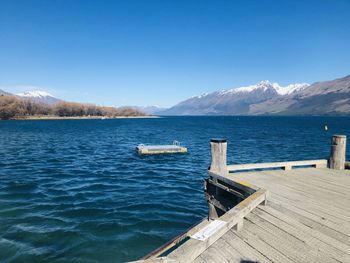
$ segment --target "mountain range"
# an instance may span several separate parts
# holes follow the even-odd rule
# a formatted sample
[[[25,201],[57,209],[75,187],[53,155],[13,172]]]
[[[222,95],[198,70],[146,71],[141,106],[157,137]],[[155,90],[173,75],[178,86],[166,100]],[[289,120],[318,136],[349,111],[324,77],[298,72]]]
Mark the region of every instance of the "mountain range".
[[[22,99],[30,100],[37,103],[42,103],[50,105],[54,104],[63,100],[56,98],[48,92],[36,90],[32,91],[28,91],[21,93],[16,94],[12,94],[3,90],[0,89],[0,97],[1,95],[10,96],[15,96]]]
[[[162,111],[156,112],[157,115],[350,115],[350,75],[345,77],[337,79],[331,81],[317,82],[310,85],[306,83],[296,84],[292,84],[283,87],[276,83],[272,83],[268,81],[262,81],[254,85],[212,92],[193,97],[181,102],[170,108]]]
[[[170,108],[166,109],[155,106],[140,107],[138,106],[131,107],[152,115],[256,115],[350,115],[350,74],[348,76],[329,81],[317,82],[310,85],[306,83],[300,83],[284,86],[265,80],[253,85],[212,92],[193,97],[181,102]],[[14,95],[20,98],[50,105],[63,101],[46,92],[35,90]],[[7,92],[0,89],[0,95],[13,95]]]
[[[0,96],[5,96],[12,95],[12,94],[0,89]]]
[[[166,110],[166,108],[155,105],[151,105],[153,106],[130,106],[131,108],[142,111],[143,112],[150,115],[155,115],[159,112]]]
[[[36,90],[34,91],[28,91],[21,93],[15,95],[17,96],[25,99],[29,99],[35,102],[47,104],[51,105],[61,101],[63,101],[59,99],[54,97],[54,96],[47,92],[43,91]]]

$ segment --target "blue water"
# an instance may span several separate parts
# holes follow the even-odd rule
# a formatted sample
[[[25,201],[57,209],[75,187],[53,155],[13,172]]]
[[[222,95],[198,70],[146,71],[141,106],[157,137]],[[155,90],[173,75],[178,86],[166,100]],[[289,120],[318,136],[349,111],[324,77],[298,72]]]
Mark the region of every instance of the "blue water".
[[[228,163],[239,163],[326,158],[329,154],[331,134],[350,134],[350,118],[300,117],[172,117],[155,119],[78,120],[56,121],[0,121],[0,262],[120,262],[137,259],[179,234],[207,215],[207,210],[202,188],[210,158],[209,140],[213,137],[224,137],[228,139]],[[153,144],[167,144],[176,139],[189,148],[189,153],[184,155],[165,155],[138,157],[133,149],[138,143]],[[324,123],[329,126],[328,132],[324,131]]]

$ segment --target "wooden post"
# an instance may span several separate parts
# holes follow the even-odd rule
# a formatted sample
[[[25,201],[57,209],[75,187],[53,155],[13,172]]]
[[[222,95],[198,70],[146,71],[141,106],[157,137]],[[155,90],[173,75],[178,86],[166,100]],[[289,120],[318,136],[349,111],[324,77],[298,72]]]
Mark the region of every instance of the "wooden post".
[[[208,218],[209,220],[213,220],[219,218],[217,211],[215,207],[212,203],[208,202]]]
[[[292,170],[292,166],[289,166],[287,165],[282,168],[285,170]]]
[[[211,164],[209,170],[211,173],[221,175],[225,175],[228,173],[227,168],[227,140],[225,139],[211,139],[210,143],[211,147]],[[215,219],[219,217],[217,208],[216,208],[214,204],[212,204],[209,199],[208,202],[209,209],[208,216],[209,220],[211,220]],[[217,199],[215,200],[220,200],[220,196],[221,190],[216,186],[215,194],[214,194],[213,198]],[[213,182],[217,182],[217,178],[213,178]]]
[[[227,140],[225,139],[211,139],[210,143],[211,147],[211,163],[209,171],[216,174],[222,175],[226,175],[227,173]]]
[[[332,169],[340,170],[344,170],[345,166],[346,150],[346,136],[342,135],[335,135],[332,137],[331,146],[331,153],[329,161],[329,168]]]
[[[235,230],[238,231],[239,231],[243,228],[244,218],[243,218],[239,221],[238,222],[234,227]]]

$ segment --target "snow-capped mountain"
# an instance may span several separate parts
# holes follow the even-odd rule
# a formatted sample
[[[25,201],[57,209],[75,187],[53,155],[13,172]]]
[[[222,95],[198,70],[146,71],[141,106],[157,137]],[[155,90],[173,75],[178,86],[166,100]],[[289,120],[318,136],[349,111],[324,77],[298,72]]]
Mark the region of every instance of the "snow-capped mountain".
[[[168,109],[158,113],[160,115],[248,115],[271,114],[279,114],[292,115],[296,112],[299,114],[334,114],[344,114],[342,113],[350,114],[350,75],[336,80],[316,83],[310,85],[306,83],[300,83],[284,86],[265,80],[253,85],[235,88],[208,93],[193,97],[182,102]],[[317,106],[317,113],[314,107],[317,102],[321,102]],[[314,99],[317,95],[318,100]]]
[[[267,80],[265,80],[253,85],[234,88],[226,90],[223,90],[218,93],[221,95],[233,94],[244,93],[250,93],[258,91],[260,92],[263,91],[274,90],[277,94],[282,95],[286,95],[306,88],[310,85],[306,83],[289,84],[291,85],[289,85],[284,87],[279,85],[278,83],[272,83]],[[211,94],[206,93],[196,97],[199,98],[204,97]]]
[[[279,97],[260,103],[253,105],[251,105],[249,113],[255,115],[268,114],[291,115],[350,115],[350,74],[348,76],[329,81],[317,82],[304,89],[298,90],[288,95]]]
[[[37,102],[48,104],[53,104],[59,102],[60,100],[56,98],[48,92],[44,91],[34,90],[36,91],[27,91],[22,93],[16,94],[17,96],[25,99],[29,99],[34,101]]]
[[[17,94],[17,96],[25,97],[36,98],[50,97],[54,97],[54,96],[47,92],[43,91],[36,90],[34,91],[28,91],[21,93]]]
[[[169,109],[162,112],[160,114],[171,115],[221,115],[242,114],[246,114],[249,110],[250,105],[263,102],[274,98],[287,95],[299,91],[308,87],[309,85],[305,83],[299,84],[292,84],[284,87],[266,80],[265,80],[253,85],[246,86],[208,93],[193,97],[180,103]]]
[[[283,87],[279,86],[276,86],[276,88],[277,92],[281,95],[287,95],[292,94],[296,92],[298,92],[305,89],[311,85],[307,83],[298,83],[296,84],[291,84],[287,86]]]

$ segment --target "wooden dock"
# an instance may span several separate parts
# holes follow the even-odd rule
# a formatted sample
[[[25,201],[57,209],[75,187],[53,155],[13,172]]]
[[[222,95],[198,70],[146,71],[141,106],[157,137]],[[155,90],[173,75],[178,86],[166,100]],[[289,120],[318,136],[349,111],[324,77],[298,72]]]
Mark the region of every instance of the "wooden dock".
[[[206,197],[209,205],[208,219],[204,220],[199,224],[152,253],[138,262],[299,262],[350,262],[350,170],[345,170],[345,137],[341,137],[342,142],[332,140],[330,160],[317,160],[258,164],[226,165],[226,141],[215,140],[211,142],[212,146],[212,161],[209,171],[209,177],[206,181],[205,188]],[[254,171],[246,172],[241,171],[254,169]],[[280,167],[284,170],[275,170]]]
[[[196,258],[194,262],[241,262],[242,260],[264,262],[350,262],[350,171],[340,171],[327,169],[306,168],[287,171],[267,171],[231,174],[226,177],[234,181],[257,185],[256,186],[269,190],[268,203],[264,206],[260,205],[245,217],[240,232],[232,228]]]

